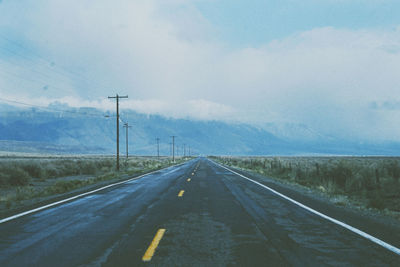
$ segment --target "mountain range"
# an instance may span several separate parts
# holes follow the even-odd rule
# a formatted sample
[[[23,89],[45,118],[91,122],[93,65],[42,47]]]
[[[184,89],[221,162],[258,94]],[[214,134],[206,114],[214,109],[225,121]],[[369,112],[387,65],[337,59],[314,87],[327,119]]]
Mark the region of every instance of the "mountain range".
[[[171,136],[176,136],[175,150],[178,155],[182,155],[186,143],[186,154],[191,149],[191,154],[214,155],[399,155],[400,143],[383,143],[361,142],[354,140],[345,140],[325,135],[303,124],[289,123],[269,123],[257,126],[241,123],[229,123],[221,121],[206,121],[186,119],[176,119],[158,115],[151,115],[141,114],[131,110],[122,110],[120,116],[120,153],[125,154],[126,131],[122,124],[127,121],[131,127],[128,131],[129,153],[140,155],[156,155],[157,148],[155,139],[160,137],[160,155],[171,155]],[[116,153],[116,118],[115,114],[92,108],[72,108],[65,105],[55,103],[46,108],[24,107],[17,107],[5,104],[0,104],[0,151],[34,152],[53,153],[85,153],[108,154]]]

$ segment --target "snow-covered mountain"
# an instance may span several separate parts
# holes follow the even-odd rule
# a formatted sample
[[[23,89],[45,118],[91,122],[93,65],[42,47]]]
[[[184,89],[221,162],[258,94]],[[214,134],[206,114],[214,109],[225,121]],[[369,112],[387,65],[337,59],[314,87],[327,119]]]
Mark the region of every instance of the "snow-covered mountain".
[[[285,140],[290,141],[310,142],[321,141],[334,141],[335,139],[334,137],[323,134],[311,128],[304,124],[288,123],[268,123],[261,125],[261,128]]]
[[[129,131],[129,154],[156,155],[156,145],[155,138],[160,138],[160,150],[162,155],[170,155],[170,144],[172,135],[176,136],[176,149],[178,154],[182,154],[184,144],[191,147],[191,151],[198,154],[235,155],[263,155],[336,154],[359,155],[369,154],[398,155],[400,150],[400,145],[396,143],[376,144],[370,144],[341,140],[321,134],[305,125],[284,123],[271,123],[260,126],[255,126],[247,124],[234,124],[218,121],[204,121],[185,119],[174,119],[156,115],[146,115],[127,110],[121,110],[120,137],[120,150],[122,155],[125,151],[125,130],[122,122],[127,120],[132,127]],[[0,104],[0,150],[11,151],[70,153],[115,153],[116,148],[116,120],[114,114],[91,108],[71,108],[64,105],[54,104],[47,109],[31,108],[18,108]]]

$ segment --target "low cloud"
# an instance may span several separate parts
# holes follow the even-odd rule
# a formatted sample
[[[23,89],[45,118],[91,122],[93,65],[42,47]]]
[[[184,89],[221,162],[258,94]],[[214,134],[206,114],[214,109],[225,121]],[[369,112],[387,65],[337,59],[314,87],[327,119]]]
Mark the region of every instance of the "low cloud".
[[[13,37],[30,49],[19,49],[20,56],[11,54],[8,61],[0,63],[0,71],[12,73],[0,75],[0,95],[35,102],[61,100],[72,106],[81,105],[112,109],[113,105],[106,97],[116,93],[129,95],[129,99],[123,104],[139,112],[177,117],[247,122],[260,124],[273,121],[303,123],[321,132],[355,139],[400,140],[400,117],[393,116],[392,111],[397,109],[400,75],[400,28],[352,30],[325,27],[299,33],[255,47],[238,48],[218,39],[217,31],[189,1],[178,0],[170,1],[153,0],[139,1],[97,1],[95,6],[92,1],[85,0],[72,4],[67,1],[28,1],[32,7],[16,20],[0,19],[0,25],[10,32],[14,32]],[[4,2],[4,12],[11,14],[17,12],[19,5]],[[32,56],[31,49],[43,57]],[[371,103],[376,103],[376,108],[371,108]]]
[[[376,110],[390,110],[394,111],[396,110],[400,110],[400,101],[386,101],[382,102],[371,102],[369,105],[370,108]]]

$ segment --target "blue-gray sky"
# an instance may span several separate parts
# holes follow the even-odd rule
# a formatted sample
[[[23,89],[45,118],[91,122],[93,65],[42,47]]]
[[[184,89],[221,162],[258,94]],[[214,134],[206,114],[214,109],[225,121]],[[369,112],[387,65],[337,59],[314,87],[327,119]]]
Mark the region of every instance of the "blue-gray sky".
[[[114,93],[128,94],[129,98],[124,105],[140,112],[163,114],[167,116],[238,121],[260,124],[268,122],[285,122],[302,123],[321,133],[361,140],[400,140],[400,15],[400,1],[388,0],[245,0],[118,0],[78,1],[56,0],[2,0],[0,4],[0,97],[44,105],[57,100],[75,106],[91,106],[112,109],[114,104],[105,97]]]
[[[394,28],[398,26],[400,22],[399,14],[400,8],[400,2],[395,0],[305,0],[301,1],[297,0],[255,0],[251,1],[233,0],[221,0],[219,1],[198,1],[196,5],[207,20],[220,29],[221,37],[228,41],[232,44],[238,46],[253,46],[262,45],[276,39],[281,39],[298,32],[308,31],[316,28],[329,27],[342,28],[354,30],[369,28]]]

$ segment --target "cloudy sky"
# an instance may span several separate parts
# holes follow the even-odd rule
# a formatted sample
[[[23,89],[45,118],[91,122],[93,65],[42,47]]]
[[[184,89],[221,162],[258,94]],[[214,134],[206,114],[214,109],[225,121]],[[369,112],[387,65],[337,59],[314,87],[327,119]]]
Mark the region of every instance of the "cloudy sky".
[[[57,100],[73,106],[89,106],[112,109],[115,104],[106,97],[117,93],[129,95],[129,99],[120,104],[122,108],[129,108],[142,112],[177,117],[247,122],[260,125],[267,122],[286,123],[302,123],[321,133],[360,140],[400,140],[400,1],[396,0],[153,0],[51,0],[2,0],[0,4],[0,98],[20,101],[43,106]]]

